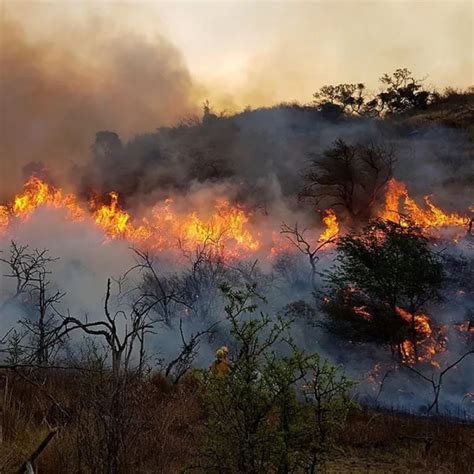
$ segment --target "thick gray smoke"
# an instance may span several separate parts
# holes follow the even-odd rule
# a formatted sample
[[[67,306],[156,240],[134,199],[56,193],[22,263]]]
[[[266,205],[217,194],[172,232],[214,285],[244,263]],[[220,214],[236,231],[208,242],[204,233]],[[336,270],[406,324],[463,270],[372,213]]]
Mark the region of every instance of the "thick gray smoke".
[[[375,142],[393,147],[398,161],[394,177],[405,181],[411,194],[417,197],[435,193],[435,203],[465,212],[470,204],[470,193],[474,172],[472,157],[472,145],[462,132],[441,127],[367,119],[348,118],[335,123],[324,119],[318,111],[311,107],[282,106],[242,113],[228,118],[205,116],[203,124],[171,128],[161,128],[155,133],[142,134],[125,143],[113,132],[97,133],[92,159],[86,167],[76,171],[75,175],[82,176],[79,186],[84,192],[97,191],[104,193],[117,190],[130,208],[150,205],[161,199],[177,195],[185,195],[195,188],[228,186],[229,198],[269,212],[281,207],[295,209],[295,197],[303,186],[302,176],[312,156],[319,155],[339,138],[351,144]]]
[[[156,129],[157,125],[172,124],[193,113],[197,89],[178,51],[162,37],[152,42],[136,36],[122,40],[101,32],[93,43],[97,55],[94,69],[86,69],[74,51],[59,54],[52,45],[30,44],[17,26],[2,22],[1,70],[0,89],[4,122],[0,146],[2,199],[17,191],[21,171],[75,187],[84,198],[117,190],[123,206],[133,215],[145,214],[156,203],[171,197],[182,212],[208,210],[220,197],[241,203],[253,213],[252,222],[268,242],[283,222],[311,227],[320,226],[320,217],[313,207],[300,204],[296,197],[303,184],[302,176],[312,155],[319,155],[339,138],[351,144],[374,142],[393,147],[398,160],[394,177],[403,180],[414,198],[433,193],[436,205],[464,212],[473,200],[474,165],[472,144],[462,131],[409,121],[344,118],[336,122],[328,120],[312,107],[285,106],[249,111],[223,118],[207,113],[202,121]],[[225,302],[217,285],[225,280],[237,286],[255,281],[269,302],[261,307],[271,314],[288,314],[288,305],[295,302],[307,309],[300,313],[317,319],[317,304],[314,298],[308,259],[296,253],[283,254],[271,261],[267,248],[256,256],[258,263],[240,261],[234,265],[196,264],[196,255],[182,255],[177,259],[175,250],[156,254],[156,269],[167,284],[185,288],[189,299],[172,307],[172,320],[160,322],[146,343],[151,359],[163,359],[165,364],[177,356],[182,345],[179,323],[182,319],[185,338],[223,319]],[[24,223],[17,222],[0,241],[0,249],[7,252],[9,238],[35,248],[47,248],[60,259],[52,265],[51,283],[66,294],[57,310],[92,320],[102,319],[107,278],[123,275],[134,263],[134,256],[125,241],[104,242],[104,234],[88,222],[68,222],[58,211],[39,209]],[[346,367],[349,374],[363,381],[360,390],[371,401],[413,409],[426,406],[430,398],[430,384],[405,370],[391,370],[379,395],[380,383],[390,364],[390,353],[376,347],[356,347],[333,338],[305,318],[299,318],[293,330],[296,341],[310,351],[317,350]],[[472,360],[468,360],[446,376],[442,399],[445,410],[472,410],[463,395],[472,391]],[[438,322],[463,322],[473,305],[472,293],[458,298],[447,290],[447,302],[430,309]],[[219,323],[213,337],[202,337],[194,365],[207,366],[217,345],[226,342],[225,323]],[[0,306],[1,330],[5,334],[23,315],[21,305]],[[455,257],[451,274],[456,275],[461,255],[472,267],[473,247],[465,243],[446,252]],[[453,342],[446,365],[457,358],[473,341]],[[14,281],[4,276],[0,282],[0,298],[7,301]],[[319,273],[331,267],[334,258],[330,251],[318,263]],[[135,271],[128,275],[128,286],[140,285],[143,275]],[[377,362],[382,366],[377,376],[371,375]],[[80,343],[80,335],[72,337],[71,344]],[[317,287],[322,290],[322,282],[318,274]],[[464,283],[454,282],[452,288],[462,287]],[[375,384],[367,378],[378,378]]]
[[[74,163],[84,163],[87,159],[91,140],[98,129],[113,129],[128,136],[142,130],[152,130],[160,125],[173,123],[195,111],[196,98],[199,88],[194,82],[179,51],[165,38],[158,36],[151,40],[134,33],[118,35],[109,23],[97,22],[86,28],[75,28],[70,35],[74,41],[52,43],[30,40],[21,26],[13,22],[4,14],[0,20],[0,71],[0,89],[2,126],[0,132],[0,194],[3,201],[21,185],[21,167],[32,161],[40,161],[62,179]]]
[[[388,348],[371,345],[357,345],[328,334],[319,324],[322,320],[311,283],[311,268],[306,257],[297,253],[282,253],[269,263],[262,254],[260,262],[218,262],[205,260],[198,264],[199,256],[191,255],[184,256],[171,250],[155,254],[155,269],[164,285],[168,284],[168,291],[182,289],[185,304],[172,302],[169,306],[170,318],[165,322],[162,308],[157,308],[151,316],[160,320],[146,340],[147,362],[152,368],[161,363],[164,367],[181,353],[183,343],[180,327],[187,342],[196,333],[218,323],[213,334],[204,335],[196,348],[195,367],[208,367],[216,348],[229,341],[224,309],[225,301],[218,287],[221,282],[229,282],[238,289],[246,283],[257,282],[259,292],[266,297],[267,302],[257,301],[262,311],[295,319],[291,334],[297,344],[310,352],[317,351],[337,364],[342,364],[349,375],[360,382],[357,390],[360,401],[423,412],[432,400],[432,389],[430,383],[394,362]],[[59,211],[40,209],[25,222],[12,229],[0,242],[4,258],[8,255],[8,238],[40,249],[48,248],[51,255],[61,257],[50,268],[51,291],[63,291],[67,293],[56,307],[59,313],[70,314],[83,320],[102,321],[107,278],[117,281],[137,260],[125,241],[117,240],[105,242],[103,233],[91,224],[80,222],[67,222]],[[473,290],[474,251],[471,242],[464,241],[459,245],[453,245],[445,250],[448,279],[443,303],[430,306],[428,313],[433,322],[449,327],[448,351],[439,358],[442,370],[472,347],[472,334],[455,330],[454,324],[466,323],[474,307]],[[468,358],[444,376],[440,405],[443,411],[459,417],[472,412],[472,400],[466,395],[473,392],[472,379],[473,360]],[[12,328],[19,329],[18,321],[28,316],[22,305],[5,303],[14,291],[14,280],[4,277],[0,280],[1,300],[0,314],[2,335]],[[321,274],[333,266],[334,253],[330,250],[321,255],[317,269],[316,292],[325,290]],[[121,284],[123,294],[142,283],[143,273],[133,270]],[[83,343],[81,330],[70,334],[68,345],[73,354]],[[438,377],[441,370],[428,365],[420,368],[426,377]],[[113,297],[111,310],[124,309]],[[119,318],[121,331],[125,330],[128,322]],[[2,275],[9,269],[2,263]],[[113,281],[113,295],[119,286]]]

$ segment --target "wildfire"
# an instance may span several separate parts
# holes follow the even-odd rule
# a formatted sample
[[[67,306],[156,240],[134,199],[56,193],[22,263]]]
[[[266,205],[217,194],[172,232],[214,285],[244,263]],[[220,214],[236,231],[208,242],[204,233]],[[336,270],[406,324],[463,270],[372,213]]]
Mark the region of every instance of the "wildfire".
[[[0,205],[0,234],[6,231],[7,228],[10,220],[9,215],[8,208],[5,206]]]
[[[84,217],[84,212],[78,203],[76,197],[72,194],[64,194],[62,190],[55,188],[36,177],[32,177],[25,183],[23,193],[15,196],[11,209],[11,214],[16,217],[25,218],[38,207],[43,206],[53,207],[58,209],[62,208],[68,211],[67,215],[68,219],[79,220]],[[3,206],[4,210],[9,208]]]
[[[446,213],[432,202],[432,198],[428,195],[424,197],[426,208],[422,208],[409,196],[406,185],[393,179],[389,180],[385,202],[385,206],[381,214],[383,219],[404,223],[407,217],[419,226],[425,229],[453,226],[459,226],[466,227],[469,223],[469,218],[455,213]]]
[[[397,222],[400,220],[400,214],[399,210],[400,202],[401,197],[407,195],[407,190],[404,184],[399,182],[392,178],[388,183],[385,199],[385,206],[380,216],[383,219],[392,221]]]
[[[474,324],[471,322],[473,321],[466,321],[462,323],[455,324],[455,327],[459,332],[466,333],[474,334]]]
[[[126,212],[121,210],[118,206],[118,193],[112,192],[109,194],[111,201],[109,205],[104,205],[99,207],[95,214],[95,222],[113,236],[125,234],[127,230],[130,216]]]
[[[217,203],[215,207],[215,213],[207,220],[202,220],[194,213],[189,216],[183,223],[181,232],[187,240],[194,241],[201,243],[208,241],[218,244],[224,239],[232,239],[237,245],[252,251],[258,250],[260,244],[245,227],[249,219],[243,210],[239,207],[232,207],[227,201],[223,200]]]
[[[109,193],[110,200],[110,204],[106,205],[102,205],[98,207],[93,216],[95,223],[104,230],[107,235],[111,238],[125,238],[135,243],[146,240],[151,237],[151,230],[144,225],[136,227],[131,223],[130,215],[119,207],[118,200],[119,198],[116,192]],[[93,202],[93,207],[96,207]]]
[[[326,209],[328,210],[324,211],[322,220],[326,228],[324,232],[321,235],[318,241],[321,242],[328,241],[332,239],[338,235],[339,231],[339,226],[335,212],[331,209]]]
[[[226,200],[217,201],[209,213],[192,212],[184,215],[173,208],[173,201],[169,199],[155,206],[146,218],[135,219],[121,207],[118,193],[114,192],[109,193],[109,203],[104,203],[93,200],[87,205],[75,196],[34,176],[26,181],[23,192],[15,196],[10,205],[0,205],[0,233],[5,233],[15,219],[26,220],[38,207],[46,207],[64,210],[67,219],[75,221],[90,219],[103,230],[108,239],[124,238],[134,244],[143,244],[156,250],[176,247],[177,243],[188,252],[200,245],[211,245],[220,252],[233,257],[242,256],[256,251],[262,247],[259,233],[253,231],[250,221],[251,215],[238,205],[232,205]],[[446,213],[433,204],[429,196],[425,197],[426,208],[421,208],[409,196],[405,185],[393,179],[389,183],[386,197],[385,208],[381,214],[383,218],[403,222],[403,216],[407,216],[423,228],[428,229],[444,226],[466,226],[470,219],[455,213]],[[341,233],[336,214],[331,208],[322,212],[322,221],[325,227],[320,235],[307,236],[311,245],[329,244]],[[274,232],[272,254],[289,249],[289,243]]]
[[[24,220],[39,207],[47,207],[66,210],[66,217],[71,220],[78,221],[84,220],[89,213],[93,221],[110,239],[123,238],[134,244],[145,243],[156,250],[175,246],[179,240],[188,251],[205,243],[211,245],[227,256],[237,256],[241,252],[258,250],[260,243],[247,228],[249,217],[240,206],[231,206],[229,202],[223,200],[216,203],[212,214],[205,218],[200,217],[194,212],[189,214],[181,215],[172,210],[172,200],[167,200],[164,205],[158,205],[153,209],[151,220],[143,219],[135,223],[129,214],[119,206],[119,195],[115,192],[109,193],[110,204],[100,204],[92,199],[88,208],[80,203],[74,194],[68,194],[36,177],[32,177],[25,184],[23,193],[16,196],[10,206],[0,206],[0,231],[5,232],[13,218]]]
[[[434,359],[437,354],[445,351],[445,341],[443,337],[439,338],[435,337],[435,331],[432,329],[429,317],[422,313],[414,315],[415,330],[417,335],[417,347],[415,348],[412,340],[406,339],[401,345],[402,360],[409,364],[413,364],[419,361],[424,362],[428,362],[435,367],[439,367],[439,362]],[[414,316],[400,307],[396,307],[398,315],[411,324]]]
[[[322,222],[325,227],[319,237],[311,233],[306,234],[306,230],[303,230],[301,234],[304,235],[305,241],[307,238],[307,243],[311,246],[317,247],[324,250],[334,243],[335,238],[339,235],[339,224],[335,212],[331,209],[327,209],[322,214]],[[269,256],[274,256],[283,252],[290,252],[295,250],[295,246],[289,241],[292,240],[282,236],[282,232],[278,232],[272,231],[272,246]]]

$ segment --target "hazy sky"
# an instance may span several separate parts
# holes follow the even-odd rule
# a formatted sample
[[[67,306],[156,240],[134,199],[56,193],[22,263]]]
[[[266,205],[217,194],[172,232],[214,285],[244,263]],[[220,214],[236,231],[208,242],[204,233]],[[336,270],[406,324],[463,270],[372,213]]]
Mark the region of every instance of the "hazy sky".
[[[37,0],[0,0],[0,197],[20,187],[24,166],[33,161],[40,162],[54,170],[54,175],[70,173],[76,164],[87,162],[97,130],[113,130],[124,139],[201,114],[203,101],[208,98],[215,111],[233,112],[249,105],[254,107],[288,101],[311,102],[313,93],[322,85],[346,82],[366,82],[370,89],[378,90],[378,77],[399,67],[408,67],[418,77],[427,77],[427,83],[440,89],[446,86],[465,87],[473,85],[473,1],[382,1],[262,2],[180,2]]]
[[[213,102],[228,106],[259,105],[286,100],[310,101],[313,92],[325,83],[366,82],[375,89],[378,77],[399,67],[407,67],[419,76],[429,76],[427,81],[441,88],[448,85],[463,87],[473,84],[473,59],[474,55],[473,18],[474,1],[366,1],[276,2],[216,2],[75,1],[69,0],[41,1],[3,0],[3,17],[22,24],[28,41],[49,43],[50,47],[81,58],[85,63],[94,57],[99,40],[105,33],[124,38],[140,35],[152,43],[158,34],[165,37],[181,52],[183,61],[197,85],[205,87],[196,95],[209,97]]]

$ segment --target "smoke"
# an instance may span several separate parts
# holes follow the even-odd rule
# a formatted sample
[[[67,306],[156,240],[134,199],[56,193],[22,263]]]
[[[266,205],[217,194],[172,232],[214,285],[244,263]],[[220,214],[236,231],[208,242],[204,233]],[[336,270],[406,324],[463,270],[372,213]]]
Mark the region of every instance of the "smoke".
[[[119,193],[122,205],[136,212],[167,198],[188,197],[190,212],[196,210],[195,191],[208,189],[207,209],[212,206],[217,198],[226,198],[233,202],[243,203],[254,212],[275,218],[274,229],[278,229],[282,221],[294,222],[295,212],[304,225],[320,221],[313,207],[300,205],[295,198],[304,185],[303,177],[312,157],[320,155],[334,144],[336,139],[342,139],[350,144],[376,143],[394,150],[397,160],[394,177],[405,182],[411,195],[418,199],[434,193],[434,203],[451,210],[465,212],[472,203],[470,192],[474,172],[473,163],[469,158],[472,153],[472,144],[464,132],[436,125],[407,122],[401,125],[395,121],[360,118],[347,118],[334,122],[328,120],[314,108],[293,106],[279,106],[271,108],[248,111],[227,117],[205,116],[202,124],[169,128],[160,127],[155,133],[144,133],[127,142],[113,132],[99,132],[92,148],[91,159],[86,165],[76,167],[74,174],[77,186],[86,196],[95,191],[104,194],[113,190]],[[203,209],[204,203],[200,198],[199,209]]]
[[[208,215],[219,198],[241,203],[253,212],[249,227],[265,244],[271,241],[283,222],[308,226],[315,237],[320,218],[313,206],[302,207],[295,198],[302,185],[302,176],[312,154],[320,154],[340,137],[350,143],[377,142],[394,146],[399,161],[394,176],[403,180],[415,198],[434,192],[436,204],[464,211],[471,202],[473,172],[472,145],[464,133],[436,125],[359,119],[327,120],[312,107],[283,106],[249,111],[221,118],[211,114],[189,126],[175,126],[181,118],[194,114],[203,90],[191,75],[180,52],[163,36],[149,37],[133,30],[125,33],[99,18],[76,27],[67,41],[32,40],[17,22],[4,17],[1,24],[0,85],[2,124],[0,143],[2,200],[20,189],[21,173],[41,175],[49,181],[75,186],[87,198],[91,192],[119,192],[120,203],[134,215],[148,215],[152,206],[170,196],[179,215],[196,211]],[[90,320],[101,320],[107,278],[120,276],[135,263],[126,242],[115,240],[104,244],[104,235],[88,222],[67,222],[60,213],[40,209],[18,228],[9,229],[8,237],[36,248],[46,248],[61,259],[54,264],[52,279],[59,290],[67,292],[61,307],[79,317],[87,314]],[[200,277],[191,317],[181,309],[174,323],[160,327],[157,335],[150,336],[150,351],[172,360],[182,344],[177,319],[183,317],[187,336],[222,318],[224,302],[216,285],[221,277],[241,284],[247,280],[256,280],[269,302],[261,308],[272,314],[284,312],[288,303],[300,301],[314,307],[308,260],[303,256],[282,253],[275,261],[268,258],[268,245],[251,257],[260,260],[249,277],[251,262],[241,262],[242,267],[209,272]],[[373,369],[374,361],[389,362],[389,354],[381,349],[347,347],[300,319],[293,330],[296,341],[311,351],[316,349],[345,365],[351,375],[358,378]],[[290,53],[272,56],[251,74],[242,100],[270,102],[275,96],[269,69],[281,69],[281,61],[289,63]],[[399,372],[387,385],[385,403],[415,408],[427,400],[418,395],[423,391],[407,374]],[[158,268],[164,276],[179,276],[187,283],[192,262],[177,259],[171,249],[158,255]],[[445,387],[455,406],[458,394],[472,389],[467,381],[471,365],[465,364]],[[449,316],[442,306],[434,309],[439,321],[462,319],[471,304],[468,300],[450,308]],[[217,341],[202,340],[196,365],[207,365]],[[23,314],[17,309],[1,312],[1,328],[4,334]],[[318,263],[318,272],[331,268],[334,255],[329,252]],[[3,298],[10,292],[12,282],[3,277],[0,286]],[[294,69],[286,65],[284,82],[289,83]],[[0,246],[5,251],[9,243],[3,237]],[[66,38],[63,25],[57,38]],[[372,384],[363,385],[372,396]]]
[[[172,123],[195,112],[199,87],[193,80],[180,53],[165,37],[157,35],[150,40],[132,31],[127,34],[116,32],[109,23],[98,21],[71,30],[72,41],[31,40],[20,25],[5,15],[1,18],[0,85],[2,124],[0,139],[1,173],[0,184],[3,199],[20,184],[22,166],[31,161],[41,161],[56,174],[64,177],[73,163],[84,163],[88,157],[90,144],[96,131],[102,129],[113,129],[127,137],[141,130],[152,130],[160,125]]]

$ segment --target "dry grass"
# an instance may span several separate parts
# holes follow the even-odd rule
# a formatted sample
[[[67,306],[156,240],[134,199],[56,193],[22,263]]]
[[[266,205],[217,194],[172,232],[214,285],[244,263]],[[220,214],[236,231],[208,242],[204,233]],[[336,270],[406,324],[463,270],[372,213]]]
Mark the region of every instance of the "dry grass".
[[[347,425],[338,438],[338,444],[342,449],[342,454],[338,455],[328,466],[328,472],[401,473],[411,472],[422,473],[444,473],[469,474],[474,472],[474,426],[444,418],[430,418],[384,411],[351,412]]]
[[[173,386],[162,377],[157,375],[129,383],[120,397],[114,397],[108,378],[70,373],[55,373],[44,379],[44,387],[67,412],[67,416],[47,397],[30,384],[15,376],[11,376],[10,391],[10,401],[5,410],[5,440],[0,449],[0,472],[15,472],[44,437],[52,426],[59,426],[58,433],[43,454],[38,465],[40,472],[50,473],[135,472],[165,473],[176,472],[194,457],[199,444],[201,413],[195,381],[187,379],[178,386]],[[118,444],[119,456],[117,460],[120,468],[109,471],[107,466],[113,456],[115,440]]]
[[[35,378],[68,413],[68,417],[40,390],[16,375],[9,374],[10,393],[4,411],[4,443],[0,445],[0,472],[15,472],[53,426],[59,426],[58,433],[41,457],[38,467],[42,473],[89,473],[116,472],[139,473],[176,473],[192,462],[201,446],[204,417],[199,401],[197,381],[190,376],[176,387],[158,374],[128,384],[125,397],[116,400],[110,395],[110,381],[104,374],[94,375],[61,372],[35,374]],[[323,470],[330,473],[470,473],[474,472],[473,454],[474,440],[474,427],[443,418],[435,419],[389,412],[355,410],[350,414],[347,424],[337,437],[337,448]],[[106,428],[116,414],[119,420],[120,468],[116,471],[109,468],[110,431]]]

